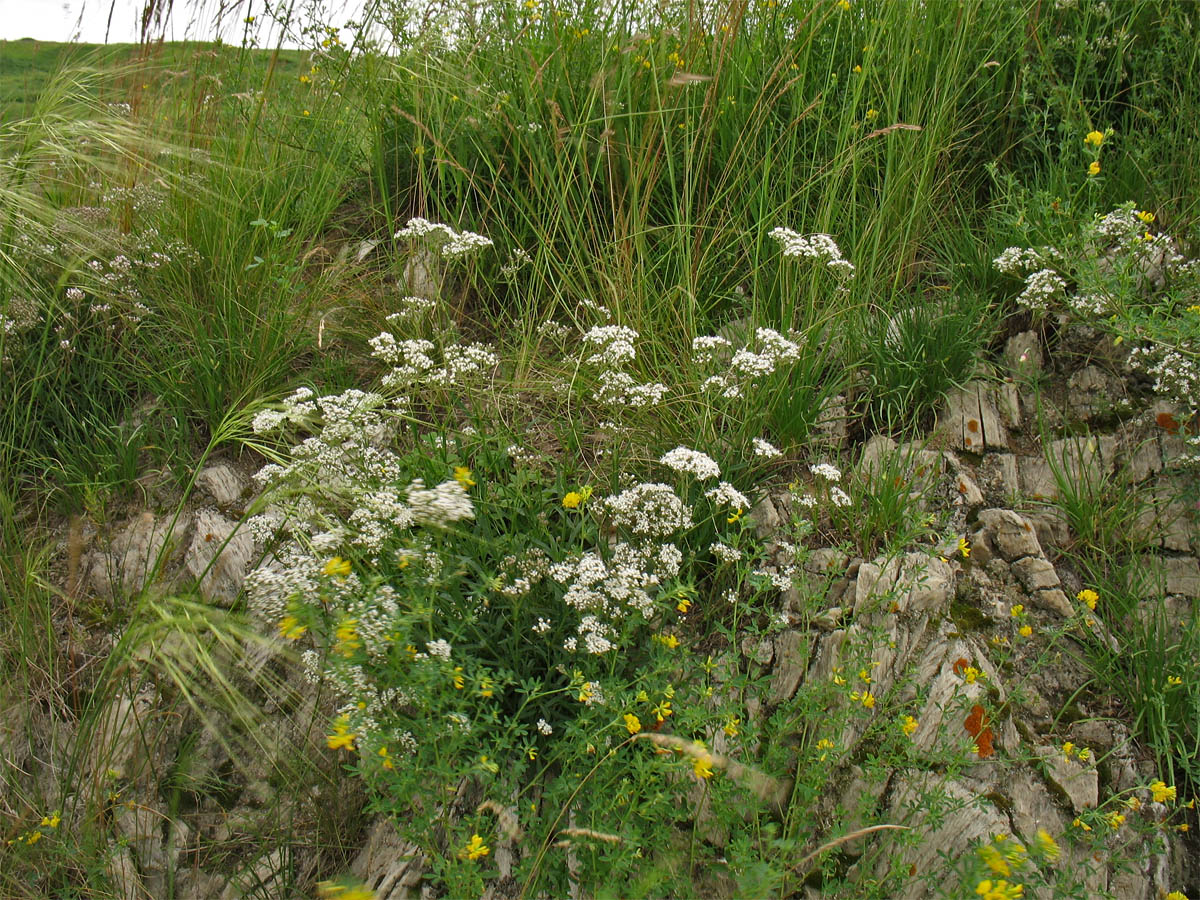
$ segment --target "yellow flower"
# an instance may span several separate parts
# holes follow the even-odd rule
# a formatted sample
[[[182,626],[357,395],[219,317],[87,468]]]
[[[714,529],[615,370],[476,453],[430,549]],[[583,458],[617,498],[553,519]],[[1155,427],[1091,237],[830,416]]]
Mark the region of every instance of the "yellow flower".
[[[1183,892],[1177,891],[1172,891],[1167,894],[1165,900],[1188,900],[1187,896]]]
[[[723,728],[724,733],[729,737],[736,737],[739,733],[740,718],[730,716]]]
[[[849,11],[851,7],[849,0],[838,0],[836,5],[840,10],[845,11]]]
[[[692,601],[685,597],[679,600],[675,608],[681,613],[686,614],[689,610],[692,604]]]
[[[727,523],[732,524],[737,522],[743,517],[743,511],[740,507],[727,518]]]
[[[492,698],[494,691],[494,683],[486,676],[481,678],[480,685],[480,695],[485,698]]]
[[[1106,821],[1110,828],[1117,830],[1126,822],[1126,816],[1120,813],[1114,811],[1106,817]]]
[[[633,714],[624,714],[624,723],[627,730],[630,734],[635,734],[641,731],[642,727],[642,724],[637,716]]]
[[[1101,170],[1100,162],[1094,160],[1089,164],[1088,171],[1088,176],[1094,176],[1099,174]]]
[[[530,747],[526,748],[526,753],[530,761],[536,760],[538,753],[535,747]]]
[[[351,886],[329,881],[317,883],[318,897],[322,900],[375,900],[376,896],[372,890],[363,885]]]
[[[1062,751],[1066,759],[1070,759],[1073,754],[1075,747],[1074,742],[1067,741],[1062,746]]]
[[[851,693],[851,700],[854,702],[861,702],[864,707],[870,709],[874,707],[876,702],[876,698],[871,692],[867,691],[860,692],[856,691]]]
[[[351,565],[349,561],[345,560],[337,556],[333,556],[325,565],[322,571],[323,575],[344,577],[349,575],[351,571]]]
[[[1084,139],[1084,143],[1093,145],[1097,147],[1101,146],[1104,139],[1103,133],[1093,130],[1086,135]]]
[[[1200,314],[1200,304],[1192,305],[1187,307],[1187,311],[1193,313]]]
[[[872,680],[866,668],[861,668],[858,674],[859,678],[866,684],[870,684]]]
[[[1032,626],[1028,625],[1023,625],[1019,630],[1019,634],[1023,637],[1029,638],[1033,634],[1033,630]]]
[[[1084,589],[1077,593],[1077,599],[1086,604],[1090,610],[1095,610],[1099,596],[1094,590],[1088,589]]]
[[[877,118],[878,112],[874,108],[869,108],[866,112],[865,117],[868,122],[873,121]]]
[[[903,720],[902,729],[905,735],[910,736],[916,731],[919,726],[918,720],[910,715],[906,715]]]
[[[660,723],[673,714],[671,707],[671,701],[665,700],[654,707],[652,711],[656,718]]]
[[[708,779],[713,777],[712,760],[707,754],[703,754],[694,758],[693,763],[693,771],[700,779]]]
[[[394,763],[386,745],[379,748],[378,754],[382,760],[382,765],[386,770],[394,770]]]
[[[678,647],[680,642],[678,638],[673,634],[669,634],[665,635],[655,635],[654,639],[665,646],[669,649],[674,649]]]
[[[327,736],[327,746],[331,749],[345,749],[353,752],[355,737],[350,731],[348,714],[342,714],[334,721],[333,733]]]
[[[1019,618],[1024,614],[1025,610],[1024,605],[1018,603],[1013,606],[1011,610],[1011,616],[1015,618]]]
[[[357,649],[361,649],[363,645],[358,636],[356,628],[358,619],[347,618],[340,622],[335,633],[336,641],[334,651],[349,659]]]
[[[452,677],[454,689],[463,690],[465,687],[465,677],[461,674],[463,671],[463,667],[455,667]]]
[[[1044,828],[1040,828],[1036,836],[1039,847],[1043,856],[1052,861],[1057,860],[1061,854],[1060,848],[1054,838]]]
[[[860,73],[863,71],[861,65],[855,65],[852,70],[855,73]]]
[[[1174,802],[1176,798],[1176,788],[1173,786],[1169,787],[1161,780],[1156,780],[1150,784],[1150,789],[1154,801],[1159,803]]]
[[[564,496],[562,502],[563,507],[567,509],[578,509],[584,501],[583,495],[579,492],[571,491]]]
[[[301,624],[295,616],[291,615],[286,615],[280,621],[278,626],[279,634],[284,638],[290,640],[298,640],[307,630],[307,626]]]
[[[57,828],[61,821],[61,818],[57,810],[50,815],[43,817],[40,822],[41,826],[52,828],[52,829]]]
[[[978,852],[979,856],[991,872],[996,875],[1007,876],[1011,875],[1011,868],[1004,856],[992,843],[979,847]]]
[[[1144,224],[1149,225],[1155,221],[1155,216],[1152,212],[1144,211],[1138,211],[1136,214],[1139,220]]]
[[[1182,678],[1179,676],[1173,676],[1168,676],[1167,681],[1168,686],[1172,687],[1182,685]]]
[[[974,666],[967,666],[963,671],[963,677],[967,684],[972,684],[985,677],[983,672]]]
[[[485,856],[490,852],[490,848],[484,843],[480,835],[474,833],[469,841],[460,853],[460,857],[464,857],[469,860],[473,861]]]
[[[958,540],[958,551],[964,559],[969,558],[971,550],[970,545],[964,537],[960,537]]]
[[[1091,826],[1078,817],[1076,817],[1073,822],[1073,826],[1089,833],[1092,829]]]
[[[975,892],[984,900],[1017,900],[1023,896],[1023,884],[1011,884],[1005,880],[998,880],[994,882],[990,880],[986,880],[979,883]]]
[[[498,773],[499,769],[499,765],[493,761],[492,762],[486,754],[480,756],[479,764],[480,768],[492,774]]]
[[[468,467],[462,466],[455,466],[453,476],[455,481],[465,489],[475,485],[477,483],[471,478],[472,472]]]

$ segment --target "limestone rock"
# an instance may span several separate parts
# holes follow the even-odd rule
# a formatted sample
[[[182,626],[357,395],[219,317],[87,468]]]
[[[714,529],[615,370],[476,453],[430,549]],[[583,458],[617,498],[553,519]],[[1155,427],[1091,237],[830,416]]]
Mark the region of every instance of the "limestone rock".
[[[1052,500],[1058,496],[1058,483],[1050,466],[1043,457],[1020,456],[1017,460],[1019,491],[1023,497],[1038,500]]]
[[[155,566],[167,556],[168,543],[172,535],[172,518],[165,516],[157,519],[153,513],[146,511],[130,522],[112,542],[108,552],[95,552],[90,559],[90,582],[93,589],[102,596],[132,595],[141,591],[155,572]],[[187,523],[185,516],[175,523],[174,533],[181,534]]]
[[[238,501],[247,487],[239,473],[228,464],[221,462],[206,467],[200,471],[196,477],[196,486],[207,492],[220,507],[227,507]]]
[[[809,662],[811,647],[810,639],[807,634],[794,630],[788,630],[778,635],[775,639],[774,647],[775,665],[771,679],[768,700],[769,705],[777,705],[791,699],[803,678]]]
[[[1076,815],[1080,814],[1086,809],[1093,809],[1097,806],[1099,798],[1099,789],[1098,776],[1095,766],[1082,764],[1074,757],[1068,759],[1060,749],[1047,746],[1034,747],[1034,753],[1041,762],[1046,779],[1067,799]]]
[[[112,699],[99,719],[94,737],[89,745],[92,778],[100,779],[109,771],[116,772],[118,776],[134,779],[145,772],[154,753],[154,737],[159,730],[151,727],[151,720],[155,718],[156,694],[148,688],[135,696],[120,694]]]
[[[811,574],[820,575],[840,574],[845,571],[849,559],[848,554],[837,548],[828,547],[814,549],[805,561],[803,568]]]
[[[864,446],[859,459],[858,469],[865,480],[877,477],[886,469],[889,458],[897,452],[898,447],[895,441],[885,435],[873,435]]]
[[[917,829],[920,840],[901,844],[889,834],[879,837],[876,874],[880,878],[890,870],[909,870],[919,873],[945,872],[942,884],[931,885],[922,878],[914,878],[903,885],[895,896],[900,900],[921,900],[929,896],[958,896],[959,873],[945,862],[960,857],[973,842],[988,842],[994,835],[1010,833],[1012,828],[1009,818],[992,804],[979,802],[981,793],[961,780],[948,779],[942,774],[908,771],[897,774],[885,821]],[[936,819],[936,825],[927,824],[928,803],[922,799],[931,793],[942,798],[939,808],[947,811]]]
[[[979,485],[988,500],[995,504],[1007,504],[1015,500],[1022,493],[1017,458],[1013,453],[996,453],[986,455],[980,463],[976,473]]]
[[[123,900],[143,900],[147,895],[143,887],[131,851],[127,848],[114,843],[110,849],[107,866],[109,878],[115,888],[117,896]]]
[[[763,666],[769,665],[774,657],[774,644],[769,637],[756,638],[750,634],[742,639],[740,646],[742,654],[753,662]]]
[[[1057,614],[1065,618],[1069,617],[1072,613],[1071,605],[1064,592],[1056,587],[1037,591],[1031,595],[1034,605],[1038,607]]]
[[[1042,557],[1042,551],[1035,528],[1025,519],[1013,510],[996,508],[981,510],[978,518],[983,530],[983,536],[992,543],[1006,561],[1012,562],[1028,557]]]
[[[191,576],[200,580],[200,590],[206,598],[222,605],[231,605],[238,595],[253,560],[254,548],[253,538],[248,531],[238,529],[237,525],[213,510],[202,510],[197,513],[193,537],[185,559],[185,569]]]
[[[380,817],[373,823],[368,834],[366,846],[362,849],[352,863],[351,870],[355,876],[363,881],[373,890],[376,900],[411,900],[421,895],[419,887],[426,865],[425,857],[418,846],[401,838],[390,821],[385,817]]]
[[[220,900],[251,900],[249,898],[285,896],[284,888],[288,882],[291,865],[287,852],[282,848],[278,848],[258,858],[248,869],[236,874],[222,895]]]
[[[1152,572],[1155,579],[1161,582],[1166,593],[1192,598],[1200,598],[1200,563],[1195,557],[1170,557],[1142,556],[1142,562],[1148,571]]]
[[[1068,381],[1068,402],[1072,413],[1079,418],[1086,420],[1095,418],[1111,411],[1116,400],[1122,392],[1122,386],[1120,382],[1094,365],[1089,365],[1071,375]]]
[[[1027,376],[1040,372],[1045,364],[1040,339],[1037,333],[1031,330],[1011,336],[1006,342],[1004,356],[1015,376]]]
[[[1007,449],[1009,445],[1007,432],[997,411],[992,393],[986,385],[976,382],[951,393],[947,399],[945,408],[939,416],[937,430],[950,438],[953,448],[977,454]]]
[[[959,473],[956,477],[955,486],[962,504],[969,511],[974,511],[985,503],[983,492],[972,478],[964,473]]]
[[[1012,570],[1024,588],[1031,593],[1045,589],[1055,588],[1059,586],[1060,580],[1052,564],[1042,557],[1026,557],[1012,564]]]

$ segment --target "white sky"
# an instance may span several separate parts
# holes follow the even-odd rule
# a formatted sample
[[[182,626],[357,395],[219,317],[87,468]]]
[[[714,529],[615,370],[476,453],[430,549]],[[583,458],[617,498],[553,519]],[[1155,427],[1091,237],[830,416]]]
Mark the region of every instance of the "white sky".
[[[14,40],[28,37],[48,41],[78,40],[89,43],[104,43],[106,39],[111,43],[137,41],[140,15],[145,0],[0,0],[0,39]],[[175,9],[164,35],[167,40],[196,39],[210,40],[218,36],[213,20],[218,0],[197,3],[189,0],[175,0]],[[228,43],[241,43],[245,16],[261,14],[264,6],[263,0],[225,0],[225,6],[237,7],[225,14],[221,35]],[[314,0],[328,20],[341,24],[362,10],[362,0]],[[275,46],[265,26],[256,34],[259,46]],[[198,13],[192,13],[197,6],[202,7]]]

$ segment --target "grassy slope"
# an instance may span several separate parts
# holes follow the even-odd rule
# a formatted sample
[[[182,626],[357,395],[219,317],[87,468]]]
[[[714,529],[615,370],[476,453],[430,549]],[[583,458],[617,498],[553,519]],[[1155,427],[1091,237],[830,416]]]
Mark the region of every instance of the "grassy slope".
[[[12,121],[30,114],[39,95],[54,75],[67,67],[80,66],[108,69],[141,63],[166,69],[184,69],[195,53],[219,50],[233,60],[260,75],[269,65],[272,50],[252,50],[247,54],[241,54],[239,49],[200,42],[175,42],[146,46],[131,43],[95,44],[40,41],[25,39],[0,41],[0,121]],[[278,73],[295,76],[307,65],[307,54],[297,50],[281,50],[276,64]]]

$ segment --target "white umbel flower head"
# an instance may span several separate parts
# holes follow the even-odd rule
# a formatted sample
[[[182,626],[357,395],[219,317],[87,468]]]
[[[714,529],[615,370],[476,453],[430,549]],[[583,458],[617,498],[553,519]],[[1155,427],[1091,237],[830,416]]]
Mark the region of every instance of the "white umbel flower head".
[[[702,481],[720,476],[720,469],[716,462],[705,453],[681,446],[664,454],[659,461],[676,472],[690,474]]]

